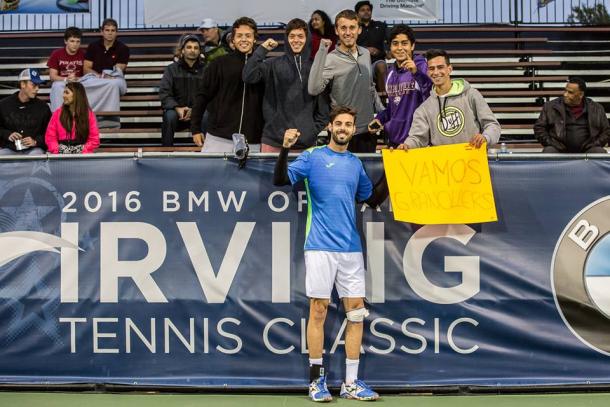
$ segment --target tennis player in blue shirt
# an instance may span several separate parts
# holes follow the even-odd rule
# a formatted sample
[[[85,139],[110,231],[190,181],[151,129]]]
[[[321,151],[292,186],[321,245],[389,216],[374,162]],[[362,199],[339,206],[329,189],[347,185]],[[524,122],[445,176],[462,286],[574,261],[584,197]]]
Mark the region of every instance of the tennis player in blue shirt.
[[[358,379],[359,356],[363,333],[363,320],[369,314],[364,305],[365,289],[365,273],[361,240],[356,227],[356,213],[355,202],[364,202],[375,208],[387,198],[388,190],[385,176],[374,186],[365,171],[361,160],[346,149],[356,130],[355,122],[356,112],[349,107],[339,106],[331,110],[329,128],[331,135],[330,143],[326,146],[312,148],[304,152],[288,166],[287,157],[290,147],[295,144],[299,136],[298,129],[289,129],[285,132],[283,146],[274,170],[274,184],[280,186],[305,181],[308,198],[308,213],[305,245],[306,293],[310,300],[310,310],[307,328],[307,341],[309,349],[310,375],[309,395],[313,401],[329,401],[333,399],[327,388],[322,356],[324,339],[324,324],[333,286],[335,286],[344,306],[348,322],[346,330],[346,376],[341,388],[340,397],[361,400],[376,400],[380,396],[363,381]]]

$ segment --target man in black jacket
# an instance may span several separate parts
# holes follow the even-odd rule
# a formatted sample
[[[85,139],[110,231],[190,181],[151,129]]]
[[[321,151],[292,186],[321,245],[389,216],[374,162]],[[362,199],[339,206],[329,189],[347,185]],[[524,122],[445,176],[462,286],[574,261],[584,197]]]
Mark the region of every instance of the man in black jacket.
[[[191,115],[197,89],[201,86],[204,70],[204,66],[200,58],[201,54],[201,45],[197,37],[193,35],[185,35],[181,41],[181,55],[180,59],[166,67],[159,89],[159,95],[163,109],[162,140],[162,146],[172,146],[175,132],[190,128]]]
[[[39,87],[43,82],[37,69],[24,69],[19,76],[20,91],[0,101],[0,155],[6,155],[25,154],[29,155],[38,154],[43,154],[46,147],[44,142],[46,129],[51,116],[50,109],[46,103],[37,98]]]
[[[306,21],[296,18],[287,23],[285,34],[285,51],[284,55],[270,59],[266,59],[268,53],[277,47],[278,43],[271,38],[267,39],[253,54],[248,60],[243,72],[243,79],[246,84],[253,84],[264,82],[265,88],[263,103],[263,112],[265,123],[262,135],[261,152],[279,152],[283,144],[283,135],[287,129],[296,129],[300,135],[293,149],[298,150],[303,150],[315,145],[317,135],[328,122],[328,103],[324,103],[324,95],[312,96],[308,93],[308,81],[312,63],[308,57],[309,53],[308,29]]]
[[[385,80],[387,73],[387,65],[385,61],[386,55],[386,44],[388,33],[387,25],[381,21],[377,21],[372,19],[373,4],[367,0],[356,2],[355,10],[358,15],[361,29],[361,33],[358,37],[357,44],[368,49],[370,53],[373,66],[373,78],[377,91],[385,93]]]
[[[538,140],[543,146],[543,153],[606,153],[604,147],[610,137],[610,128],[603,106],[585,97],[586,83],[580,77],[573,77],[568,80],[563,96],[548,102],[544,105],[540,115],[534,126],[534,132]]]
[[[359,1],[355,6],[355,11],[358,15],[360,24],[362,31],[358,37],[357,44],[367,48],[371,55],[371,59],[372,63],[385,59],[385,47],[387,32],[387,27],[385,23],[381,21],[372,20],[372,14],[373,6],[371,2],[367,0],[363,1]]]
[[[243,134],[250,145],[250,151],[259,151],[263,126],[262,103],[264,88],[263,84],[247,85],[242,81],[242,72],[249,55],[252,53],[257,34],[257,27],[255,21],[248,17],[241,17],[235,21],[232,27],[232,41],[235,47],[234,51],[218,58],[211,62],[205,70],[203,77],[202,84],[197,93],[191,119],[191,130],[195,144],[202,147],[202,152],[231,152],[233,148],[232,134]],[[202,115],[207,108],[209,115],[207,133],[202,130]]]

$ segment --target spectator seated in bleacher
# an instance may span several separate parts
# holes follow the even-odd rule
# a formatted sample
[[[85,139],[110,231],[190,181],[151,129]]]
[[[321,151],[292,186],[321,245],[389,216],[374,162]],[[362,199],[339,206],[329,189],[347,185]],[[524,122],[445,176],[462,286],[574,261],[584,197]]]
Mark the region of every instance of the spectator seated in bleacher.
[[[47,104],[36,97],[39,90],[39,85],[44,83],[37,69],[24,69],[19,76],[19,84],[20,90],[12,95],[7,97],[0,101],[0,155],[14,155],[21,154],[25,155],[44,154],[45,147],[44,136],[51,114]]]
[[[58,154],[83,154],[92,153],[96,150],[100,143],[99,132],[95,116],[89,105],[84,87],[78,82],[68,82],[65,87],[63,97],[63,105],[53,113],[45,134],[45,140],[49,153]]]
[[[181,130],[190,129],[191,115],[196,93],[201,85],[204,71],[204,65],[201,59],[201,45],[196,35],[186,35],[181,39],[180,50],[181,55],[179,59],[166,67],[159,88],[159,96],[163,110],[162,141],[162,146],[172,146],[175,132]]]
[[[384,128],[389,146],[394,147],[404,143],[409,133],[415,110],[429,97],[432,84],[431,80],[427,73],[427,63],[425,57],[414,53],[416,40],[413,30],[407,25],[395,25],[390,34],[390,51],[396,62],[389,64],[389,69],[385,79],[385,86],[388,96],[388,103],[386,109],[378,113],[377,117],[369,125],[369,131],[374,132]]]
[[[83,67],[85,60],[85,53],[80,47],[83,34],[79,28],[75,27],[68,27],[64,33],[64,47],[53,51],[47,62],[49,69],[49,76],[53,82],[51,86],[51,111],[53,112],[59,108],[63,103],[64,88],[67,82],[72,82],[80,80],[84,74]]]
[[[109,18],[104,20],[101,27],[102,38],[90,44],[85,54],[84,69],[85,76],[80,80],[86,88],[94,112],[120,111],[120,96],[127,92],[127,85],[124,78],[124,74],[129,58],[130,52],[128,47],[117,39],[118,23],[114,20]],[[116,117],[114,120],[105,120],[110,123],[100,123],[100,127],[120,127],[120,123]]]
[[[500,125],[482,95],[464,79],[451,79],[452,68],[449,56],[445,50],[430,50],[427,54],[428,73],[434,85],[429,98],[415,111],[413,121],[406,141],[398,147],[404,149],[417,148],[450,144],[469,143],[475,148],[479,148],[485,144],[489,145],[498,143],[501,133]]]
[[[604,108],[601,104],[585,97],[586,87],[585,81],[578,77],[573,77],[568,80],[563,96],[545,103],[539,117],[534,126],[534,132],[538,140],[543,146],[542,153],[606,153],[604,147],[610,138],[610,129]]]
[[[387,25],[382,21],[377,21],[372,19],[373,7],[372,3],[367,0],[357,2],[354,9],[358,15],[361,31],[358,37],[358,45],[367,48],[371,55],[371,61],[373,65],[373,76],[376,88],[378,92],[385,92],[385,80],[387,69],[387,65],[385,61],[387,48],[386,44],[388,29]]]
[[[202,22],[199,28],[203,38],[203,47],[202,52],[205,58],[205,62],[208,63],[221,56],[228,54],[231,50],[231,49],[228,43],[228,33],[223,33],[214,20],[210,18],[206,18]]]
[[[248,60],[243,72],[243,79],[246,84],[253,84],[264,82],[265,88],[263,103],[263,112],[265,123],[262,135],[261,152],[280,152],[283,144],[284,134],[287,129],[295,129],[301,134],[292,148],[296,150],[304,150],[316,144],[316,136],[328,122],[328,108],[322,96],[312,96],[308,94],[308,82],[312,63],[310,58],[307,24],[302,19],[293,19],[286,25],[285,34],[285,50],[284,55],[269,59],[266,59],[269,52],[276,48],[278,44],[275,40],[269,38],[258,48]]]
[[[385,23],[381,21],[372,20],[372,14],[373,6],[371,2],[367,0],[359,1],[355,6],[355,11],[358,15],[361,29],[361,33],[359,34],[357,44],[368,49],[370,53],[372,63],[379,61],[383,61],[385,57],[387,27]]]
[[[311,52],[310,59],[313,60],[319,48],[321,39],[328,39],[332,42],[329,48],[329,52],[333,51],[337,42],[337,38],[334,26],[327,13],[321,10],[315,10],[312,14],[310,18],[309,24],[308,24],[311,36]]]
[[[64,47],[53,51],[47,62],[50,78],[53,81],[50,94],[51,111],[54,111],[63,104],[63,92],[66,82],[78,81],[84,74],[83,68],[85,55],[84,51],[80,48],[82,36],[81,30],[76,27],[68,27],[64,33]]]

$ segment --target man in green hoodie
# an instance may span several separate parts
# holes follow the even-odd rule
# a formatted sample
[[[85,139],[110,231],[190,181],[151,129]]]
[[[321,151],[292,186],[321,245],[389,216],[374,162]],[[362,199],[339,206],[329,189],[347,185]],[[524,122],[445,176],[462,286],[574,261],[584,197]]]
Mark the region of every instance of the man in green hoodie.
[[[413,121],[406,141],[397,148],[407,149],[449,144],[470,143],[474,148],[479,148],[485,144],[489,145],[497,143],[500,137],[501,128],[493,113],[479,91],[471,87],[465,79],[451,79],[452,68],[449,56],[445,50],[430,50],[426,55],[428,66],[428,75],[434,84],[429,98],[415,111]]]

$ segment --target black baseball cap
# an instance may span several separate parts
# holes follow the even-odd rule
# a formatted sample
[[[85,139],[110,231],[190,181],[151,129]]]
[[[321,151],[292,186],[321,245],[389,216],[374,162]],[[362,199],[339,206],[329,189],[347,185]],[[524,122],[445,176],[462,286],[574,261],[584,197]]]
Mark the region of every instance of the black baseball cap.
[[[371,10],[373,10],[373,6],[371,2],[367,0],[363,0],[365,1],[361,1],[357,2],[354,8],[355,12],[358,12],[361,7],[365,6],[369,6]]]

